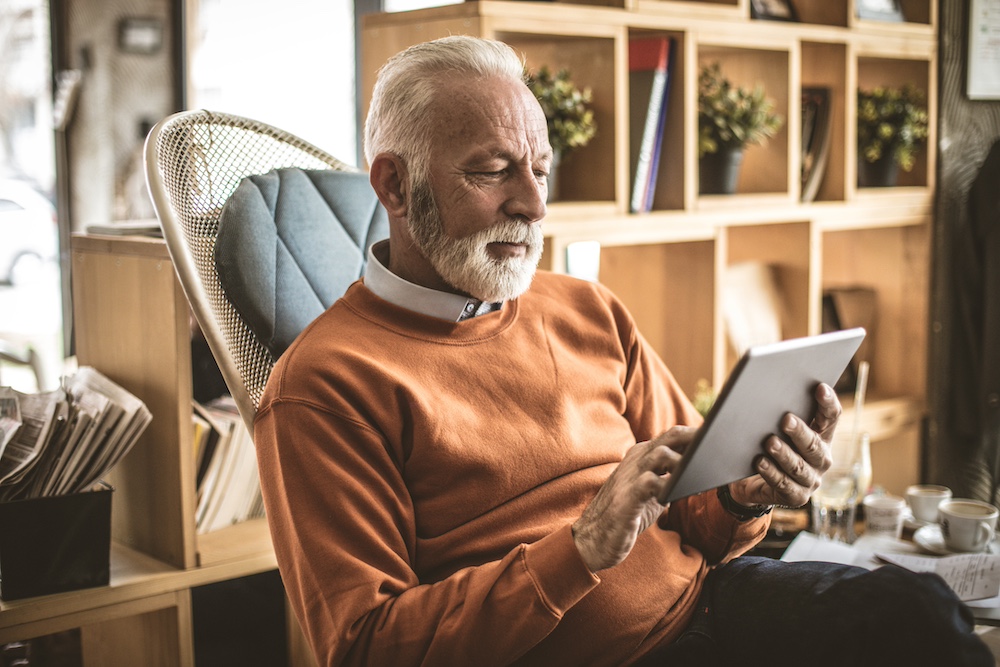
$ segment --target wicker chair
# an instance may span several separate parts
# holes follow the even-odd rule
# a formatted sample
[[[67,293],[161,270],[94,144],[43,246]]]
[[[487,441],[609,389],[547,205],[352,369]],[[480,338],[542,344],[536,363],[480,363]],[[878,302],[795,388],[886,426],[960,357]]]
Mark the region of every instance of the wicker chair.
[[[201,110],[177,113],[156,124],[146,139],[145,160],[147,183],[177,275],[242,417],[251,433],[264,386],[273,368],[276,356],[259,338],[224,290],[216,268],[215,253],[220,216],[227,201],[245,178],[279,169],[359,171],[299,138],[260,122],[228,114]]]

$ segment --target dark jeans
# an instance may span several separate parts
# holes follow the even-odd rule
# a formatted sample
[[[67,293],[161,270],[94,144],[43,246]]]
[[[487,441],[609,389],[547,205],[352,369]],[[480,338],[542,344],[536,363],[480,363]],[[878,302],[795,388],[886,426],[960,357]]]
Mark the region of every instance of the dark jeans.
[[[766,666],[795,665],[852,667],[894,665],[948,667],[972,666],[995,667],[991,651],[973,631],[973,614],[937,575],[913,573],[889,564],[874,571],[849,566],[811,562],[788,563],[765,558],[741,557],[710,572],[697,612],[687,631],[673,645],[640,663],[645,667],[756,665]]]

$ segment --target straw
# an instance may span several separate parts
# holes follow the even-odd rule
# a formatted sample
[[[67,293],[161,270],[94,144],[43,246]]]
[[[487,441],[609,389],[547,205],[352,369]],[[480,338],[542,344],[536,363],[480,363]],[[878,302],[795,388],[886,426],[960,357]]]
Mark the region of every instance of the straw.
[[[851,442],[856,443],[860,433],[862,416],[866,393],[869,368],[869,363],[866,361],[860,361],[858,369],[858,375],[855,393],[854,408],[854,421],[851,436]]]

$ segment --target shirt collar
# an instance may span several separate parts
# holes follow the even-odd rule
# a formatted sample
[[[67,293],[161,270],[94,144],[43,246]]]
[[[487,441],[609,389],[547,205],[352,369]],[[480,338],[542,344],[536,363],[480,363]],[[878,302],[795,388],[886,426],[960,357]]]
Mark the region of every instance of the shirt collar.
[[[457,294],[431,289],[408,281],[391,272],[387,267],[389,252],[389,240],[382,240],[370,246],[364,276],[364,284],[377,296],[395,305],[426,315],[449,321],[457,322],[475,316],[498,310],[503,304],[491,304]]]

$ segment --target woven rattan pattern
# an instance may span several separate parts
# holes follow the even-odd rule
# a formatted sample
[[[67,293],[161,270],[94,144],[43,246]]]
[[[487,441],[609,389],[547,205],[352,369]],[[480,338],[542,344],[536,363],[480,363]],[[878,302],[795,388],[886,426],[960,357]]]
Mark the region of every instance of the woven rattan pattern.
[[[256,410],[275,361],[239,315],[225,295],[215,269],[214,252],[220,212],[228,199],[245,176],[264,173],[277,168],[330,169],[351,171],[355,169],[297,137],[257,121],[219,112],[198,111],[175,115],[161,130],[156,145],[158,170],[167,190],[170,204],[176,223],[180,226],[226,345]]]

